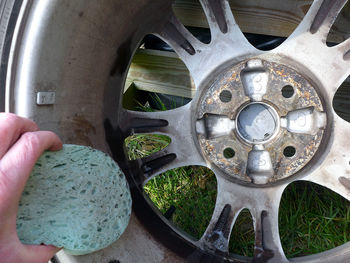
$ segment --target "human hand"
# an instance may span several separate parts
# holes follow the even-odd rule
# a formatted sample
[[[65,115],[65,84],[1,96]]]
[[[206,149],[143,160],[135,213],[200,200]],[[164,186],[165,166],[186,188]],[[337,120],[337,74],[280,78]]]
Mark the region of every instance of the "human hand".
[[[17,116],[13,114],[0,113],[0,261],[3,263],[41,263],[48,262],[50,258],[60,249],[55,247],[46,245],[25,245],[21,243],[17,235],[16,228],[16,218],[19,201],[27,180],[37,160],[45,150],[60,150],[62,147],[62,142],[54,133],[45,131],[38,131],[37,125],[32,121]]]

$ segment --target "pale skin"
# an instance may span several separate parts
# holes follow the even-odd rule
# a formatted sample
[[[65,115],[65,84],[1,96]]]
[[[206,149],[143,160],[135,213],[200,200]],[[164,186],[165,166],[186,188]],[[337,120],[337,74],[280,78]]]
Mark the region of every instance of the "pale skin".
[[[33,122],[27,119],[19,117],[13,114],[4,113],[0,113],[0,261],[3,263],[47,263],[53,255],[60,249],[49,245],[25,245],[21,243],[17,235],[16,228],[16,216],[21,195],[29,176],[37,160],[45,150],[56,151],[62,149],[62,142],[54,133],[46,131],[39,131],[38,126]]]

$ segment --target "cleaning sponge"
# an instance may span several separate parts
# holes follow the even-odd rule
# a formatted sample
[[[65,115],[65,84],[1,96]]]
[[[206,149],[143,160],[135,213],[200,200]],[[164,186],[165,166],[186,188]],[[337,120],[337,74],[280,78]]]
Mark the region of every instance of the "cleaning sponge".
[[[87,254],[106,247],[119,238],[128,224],[131,212],[131,197],[128,184],[123,173],[114,161],[106,154],[88,147],[75,145],[64,145],[62,150],[58,152],[47,152],[42,155],[35,166],[25,188],[20,201],[17,217],[17,232],[20,239],[24,244],[48,244],[64,248],[69,254],[76,255]]]

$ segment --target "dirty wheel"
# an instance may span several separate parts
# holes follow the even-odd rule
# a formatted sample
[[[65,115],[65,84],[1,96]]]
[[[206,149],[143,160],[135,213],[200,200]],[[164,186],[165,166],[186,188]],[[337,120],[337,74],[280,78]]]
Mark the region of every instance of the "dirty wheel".
[[[129,178],[133,188],[135,212],[167,246],[172,248],[184,258],[192,262],[219,260],[230,262],[289,262],[282,249],[278,226],[278,209],[283,191],[289,184],[298,180],[310,181],[326,187],[350,200],[350,179],[347,175],[350,158],[348,144],[349,123],[337,116],[332,105],[333,95],[350,73],[350,40],[330,48],[325,43],[336,16],[344,8],[345,0],[316,0],[296,30],[278,47],[270,51],[262,51],[255,48],[247,41],[234,19],[227,1],[200,0],[202,7],[207,17],[211,33],[211,43],[204,44],[194,37],[179,21],[171,10],[170,1],[135,1],[126,4],[122,1],[53,1],[10,1],[21,7],[16,14],[14,26],[8,23],[7,32],[12,28],[10,49],[3,49],[2,58],[7,59],[1,70],[1,81],[6,87],[2,98],[8,110],[36,120],[42,128],[54,130],[68,143],[88,144],[106,151],[110,149],[115,159]],[[137,112],[123,109],[121,96],[128,66],[133,54],[143,37],[150,33],[157,35],[171,46],[188,68],[197,88],[196,96],[185,106],[167,112]],[[213,216],[202,238],[195,240],[168,224],[167,220],[149,205],[143,194],[143,184],[164,171],[187,165],[202,165],[214,171],[217,181],[217,198]],[[250,210],[255,226],[255,247],[253,259],[228,254],[228,242],[238,214],[245,208]],[[139,133],[152,133],[165,134],[171,138],[171,143],[164,149],[148,157],[132,161],[127,160],[122,146],[127,136]],[[341,262],[347,259],[350,249],[348,244],[316,255],[292,259],[297,262]],[[94,255],[83,260],[112,259],[111,249],[108,255]],[[56,260],[69,260],[64,256]]]

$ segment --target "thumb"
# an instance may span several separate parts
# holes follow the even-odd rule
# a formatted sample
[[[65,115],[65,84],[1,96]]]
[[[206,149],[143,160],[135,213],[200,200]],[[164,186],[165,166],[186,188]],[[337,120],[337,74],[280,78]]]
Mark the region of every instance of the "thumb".
[[[3,191],[15,199],[16,203],[20,200],[21,194],[25,186],[27,180],[36,162],[43,152],[48,149],[51,150],[58,150],[62,148],[62,143],[58,137],[54,133],[46,131],[40,131],[36,132],[28,132],[22,135],[18,141],[12,146],[0,161],[0,171],[1,181],[6,183]]]
[[[23,245],[24,247],[22,255],[23,261],[21,262],[36,263],[46,263],[61,249],[50,245]]]

